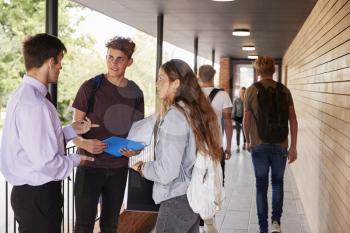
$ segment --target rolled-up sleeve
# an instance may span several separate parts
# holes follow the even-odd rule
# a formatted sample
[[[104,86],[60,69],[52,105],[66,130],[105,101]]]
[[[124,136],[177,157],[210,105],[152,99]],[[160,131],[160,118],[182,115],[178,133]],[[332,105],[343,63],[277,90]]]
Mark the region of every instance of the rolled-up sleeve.
[[[158,135],[159,139],[156,144],[155,153],[156,159],[157,160],[145,163],[143,171],[144,176],[148,179],[163,184],[161,185],[166,185],[178,177],[181,167],[181,163],[186,147],[188,143],[190,129],[185,117],[182,113],[175,109],[171,109],[166,115],[163,122],[160,126],[159,134]]]
[[[67,156],[60,154],[60,145],[56,133],[57,130],[62,130],[55,127],[54,121],[54,117],[47,108],[40,106],[25,106],[18,109],[18,114],[16,114],[16,123],[18,126],[18,133],[20,136],[19,140],[21,145],[27,156],[25,161],[29,166],[25,166],[32,172],[36,174],[40,174],[50,179],[47,180],[61,180],[69,176],[73,169],[73,167],[79,163],[79,159],[78,155],[74,154]]]

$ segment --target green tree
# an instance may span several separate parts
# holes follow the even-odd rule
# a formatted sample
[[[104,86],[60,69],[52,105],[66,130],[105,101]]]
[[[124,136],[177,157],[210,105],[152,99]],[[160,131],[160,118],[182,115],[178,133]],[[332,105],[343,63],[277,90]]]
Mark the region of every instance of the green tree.
[[[9,95],[16,87],[20,82],[22,77],[25,72],[21,50],[21,43],[28,36],[45,31],[45,0],[20,0],[10,1],[0,0],[0,102],[0,106],[4,106],[8,99]],[[68,52],[63,61],[63,66],[58,85],[58,108],[61,120],[65,123],[71,120],[70,114],[66,111],[82,81],[104,67],[103,58],[92,48],[95,42],[90,35],[77,35],[76,30],[83,19],[82,17],[74,18],[71,17],[71,11],[79,12],[85,9],[69,0],[59,0],[59,37],[66,45]]]
[[[72,110],[70,106],[82,82],[102,72],[106,72],[105,58],[94,49],[95,41],[94,36],[88,33],[80,34],[78,33],[79,24],[85,19],[80,15],[90,10],[77,4],[67,0],[59,0],[59,37],[65,44],[68,51],[63,60],[63,68],[61,72],[58,84],[58,110],[60,114],[61,121],[65,124],[71,121]],[[5,105],[10,94],[20,82],[22,77],[25,72],[21,52],[21,44],[26,36],[44,32],[45,28],[45,0],[0,0],[0,107]],[[132,39],[136,42],[136,50],[134,56],[134,64],[127,70],[126,77],[136,82],[144,92],[146,115],[153,113],[155,109],[156,39],[142,32],[137,31]],[[168,55],[164,52],[165,58]]]
[[[0,0],[0,45],[1,43],[0,52],[0,104],[3,105],[6,103],[9,93],[17,86],[20,81],[20,77],[23,76],[24,72],[23,59],[21,55],[21,43],[26,36],[34,33],[35,32],[40,32],[44,31],[44,10],[43,12],[45,2],[36,0],[6,1]]]
[[[133,58],[134,62],[132,66],[128,70],[127,68],[126,77],[134,81],[139,85],[142,90],[144,94],[145,100],[145,114],[147,115],[152,114],[155,110],[155,98],[156,92],[155,88],[156,76],[156,38],[139,31],[135,33],[132,39],[136,44],[136,49]]]

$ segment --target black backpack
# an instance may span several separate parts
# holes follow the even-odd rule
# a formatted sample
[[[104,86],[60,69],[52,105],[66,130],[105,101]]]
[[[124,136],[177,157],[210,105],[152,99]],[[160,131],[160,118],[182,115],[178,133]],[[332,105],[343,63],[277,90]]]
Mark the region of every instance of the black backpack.
[[[284,86],[278,82],[276,87],[269,87],[265,88],[259,81],[253,84],[258,90],[257,96],[258,106],[257,116],[255,116],[259,136],[264,142],[269,143],[281,143],[287,138],[289,130],[288,128],[289,112],[289,107],[287,101],[287,93],[283,91]]]
[[[104,77],[104,74],[100,74],[96,76],[92,79],[92,88],[88,101],[88,108],[87,113],[92,113],[94,109],[95,97],[95,95],[97,91],[101,84]]]

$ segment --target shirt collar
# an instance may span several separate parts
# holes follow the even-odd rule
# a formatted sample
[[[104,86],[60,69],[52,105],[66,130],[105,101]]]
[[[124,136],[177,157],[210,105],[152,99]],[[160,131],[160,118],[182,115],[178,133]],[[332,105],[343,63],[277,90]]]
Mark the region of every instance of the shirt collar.
[[[30,76],[25,74],[23,78],[23,82],[30,85],[39,90],[42,95],[45,96],[47,95],[48,90],[46,86],[42,83],[34,78]]]

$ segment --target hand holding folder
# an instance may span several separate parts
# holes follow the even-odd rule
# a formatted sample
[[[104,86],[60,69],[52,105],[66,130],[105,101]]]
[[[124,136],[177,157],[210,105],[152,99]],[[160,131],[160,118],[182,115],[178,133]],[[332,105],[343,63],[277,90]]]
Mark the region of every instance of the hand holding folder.
[[[142,150],[145,146],[142,144],[134,141],[119,137],[113,136],[102,141],[107,144],[107,148],[104,151],[116,157],[119,157],[124,156],[120,153],[121,149],[126,148],[133,151]]]
[[[119,157],[123,156],[121,152],[128,152],[122,149],[132,150],[130,151],[136,151],[143,150],[145,146],[149,145],[151,141],[155,124],[158,116],[154,114],[142,120],[133,123],[128,135],[127,139],[119,137],[113,136],[102,141],[108,145],[104,151],[114,156]]]

